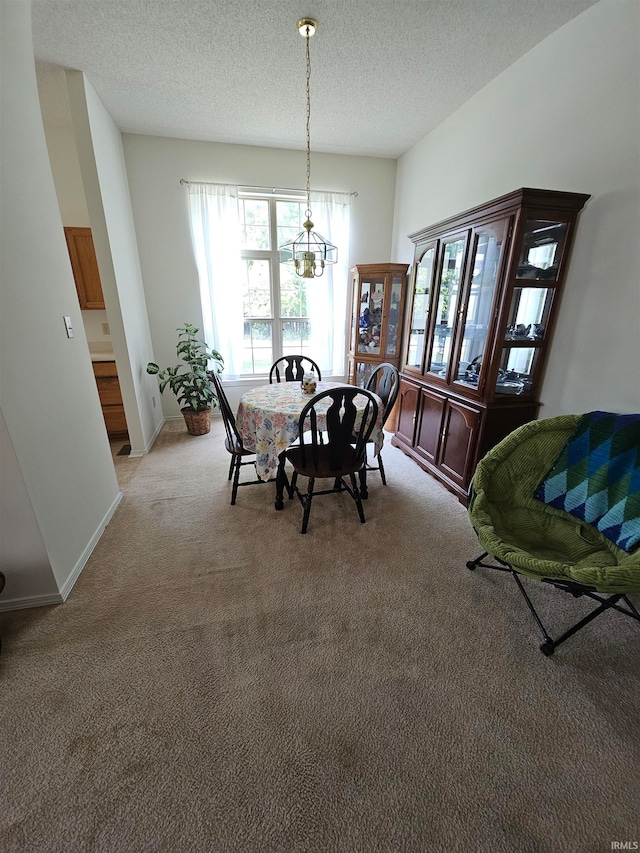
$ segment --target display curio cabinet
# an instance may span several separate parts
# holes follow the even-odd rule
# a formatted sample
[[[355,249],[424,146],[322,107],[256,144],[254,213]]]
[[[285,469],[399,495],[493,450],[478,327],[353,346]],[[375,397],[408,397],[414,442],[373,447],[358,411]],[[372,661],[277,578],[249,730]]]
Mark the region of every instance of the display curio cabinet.
[[[415,247],[407,301],[398,409],[392,442],[443,483],[465,503],[468,487],[478,460],[511,431],[538,416],[540,387],[578,216],[589,195],[533,189],[521,189],[410,235]]]
[[[348,378],[351,383],[363,387],[378,364],[388,362],[399,368],[401,353],[401,339],[408,264],[381,263],[351,266],[351,325],[348,366]]]

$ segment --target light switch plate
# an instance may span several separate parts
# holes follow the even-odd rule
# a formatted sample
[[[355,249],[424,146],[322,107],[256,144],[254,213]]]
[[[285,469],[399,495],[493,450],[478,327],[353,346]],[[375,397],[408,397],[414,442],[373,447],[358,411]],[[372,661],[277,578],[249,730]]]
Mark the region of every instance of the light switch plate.
[[[74,333],[70,316],[64,316],[64,320],[67,336],[69,338],[74,338]]]

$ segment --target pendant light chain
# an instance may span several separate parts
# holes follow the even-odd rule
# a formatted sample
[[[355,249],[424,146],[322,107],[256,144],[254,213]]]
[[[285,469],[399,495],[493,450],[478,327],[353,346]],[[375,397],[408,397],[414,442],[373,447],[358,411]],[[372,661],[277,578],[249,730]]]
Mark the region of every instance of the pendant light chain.
[[[310,118],[311,114],[310,89],[311,69],[309,39],[317,31],[317,21],[308,17],[298,20],[297,30],[306,40],[306,200],[307,204],[306,220],[303,224],[303,230],[293,239],[279,246],[280,263],[293,264],[296,274],[302,278],[309,279],[322,276],[326,265],[337,263],[337,247],[313,230],[312,214],[310,206],[311,166]]]
[[[307,65],[306,74],[306,97],[307,101],[306,112],[306,134],[307,156],[306,186],[307,204],[306,215],[309,219],[311,215],[310,202],[310,175],[311,171],[310,154],[310,79],[311,75],[310,56],[310,42],[309,27],[307,24],[306,35],[306,61]]]

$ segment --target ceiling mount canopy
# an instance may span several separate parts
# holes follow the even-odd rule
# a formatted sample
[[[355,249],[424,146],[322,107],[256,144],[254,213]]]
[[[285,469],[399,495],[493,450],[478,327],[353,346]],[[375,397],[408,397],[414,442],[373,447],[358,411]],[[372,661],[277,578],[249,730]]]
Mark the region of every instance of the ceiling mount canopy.
[[[301,18],[297,24],[297,29],[306,42],[306,148],[307,160],[306,183],[306,197],[307,207],[305,212],[306,220],[303,224],[304,229],[295,239],[280,246],[279,251],[281,263],[293,264],[298,275],[305,278],[321,277],[326,264],[337,263],[337,248],[311,229],[314,224],[311,220],[310,197],[310,78],[311,74],[309,40],[317,29],[317,21],[311,18]]]

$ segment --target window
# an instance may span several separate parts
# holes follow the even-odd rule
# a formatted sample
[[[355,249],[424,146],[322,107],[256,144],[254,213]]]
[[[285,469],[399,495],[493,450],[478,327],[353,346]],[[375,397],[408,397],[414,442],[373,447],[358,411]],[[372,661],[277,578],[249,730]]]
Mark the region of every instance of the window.
[[[317,230],[339,248],[338,263],[327,266],[321,278],[304,279],[296,275],[292,266],[280,264],[278,247],[303,230],[307,205],[304,193],[270,191],[204,182],[185,182],[188,189],[188,205],[193,248],[199,279],[204,339],[222,354],[225,362],[223,377],[228,380],[265,376],[275,360],[283,355],[298,352],[309,354],[319,365],[324,375],[343,376],[345,371],[350,197],[348,193],[312,192],[310,200]]]
[[[307,280],[296,275],[292,266],[279,263],[278,246],[294,237],[302,230],[305,218],[306,200],[253,196],[240,194],[239,202],[242,237],[244,335],[241,375],[267,373],[275,359],[290,353],[311,354],[310,335],[310,322],[307,299]]]

